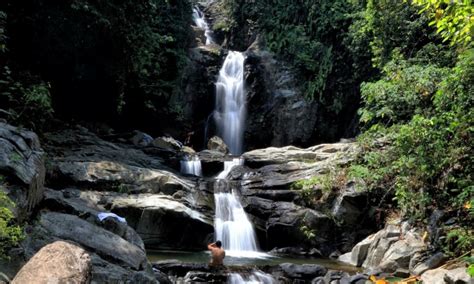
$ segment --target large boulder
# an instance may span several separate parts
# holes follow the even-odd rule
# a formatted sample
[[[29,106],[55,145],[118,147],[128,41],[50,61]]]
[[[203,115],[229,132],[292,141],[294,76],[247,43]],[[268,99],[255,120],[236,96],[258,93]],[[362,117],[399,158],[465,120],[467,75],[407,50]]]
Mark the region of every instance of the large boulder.
[[[206,247],[206,243],[212,239],[212,235],[214,231],[212,216],[204,214],[192,209],[168,196],[151,194],[140,194],[138,195],[118,196],[108,200],[110,210],[122,216],[125,216],[129,225],[133,227],[142,238],[146,246],[150,248],[169,249],[180,249],[201,250]]]
[[[228,147],[225,143],[221,138],[217,136],[214,136],[210,138],[207,145],[208,150],[215,151],[226,154],[230,152],[229,151]]]
[[[329,161],[339,159],[344,161],[351,160],[358,149],[356,143],[345,141],[342,142],[329,144],[321,144],[304,149],[292,146],[287,146],[278,148],[276,147],[271,147],[250,151],[243,154],[245,161],[249,163],[268,164],[281,164],[291,162],[306,162],[308,163],[322,161],[324,160]]]
[[[322,266],[314,264],[304,264],[300,265],[291,263],[283,263],[279,265],[279,267],[285,276],[292,279],[306,280],[307,281],[319,276],[323,276],[327,273],[327,269]]]
[[[13,284],[32,283],[44,284],[51,283],[87,283],[90,281],[91,267],[91,259],[89,254],[82,248],[74,244],[62,241],[57,241],[41,248],[16,275],[12,282]]]
[[[118,192],[147,192],[156,193],[160,192],[168,194],[172,194],[179,190],[188,190],[195,186],[194,182],[167,170],[152,169],[125,164],[119,161],[108,161],[71,161],[57,162],[54,174],[57,176],[61,176],[63,181],[78,186],[83,186],[94,189],[101,190],[106,190]]]
[[[27,239],[25,244],[27,256],[31,256],[43,246],[56,240],[68,240],[78,243],[89,251],[97,254],[101,257],[119,265],[137,270],[141,270],[145,268],[147,264],[147,260],[145,252],[142,248],[130,243],[117,235],[103,228],[94,225],[89,222],[72,215],[54,212],[45,212],[40,215],[38,224],[32,228],[32,232]]]
[[[6,176],[10,185],[6,189],[13,188],[8,192],[17,204],[17,218],[21,221],[27,217],[41,200],[43,196],[45,173],[45,168],[44,161],[45,153],[41,147],[37,135],[33,132],[11,126],[0,122],[0,175]]]
[[[165,150],[174,151],[179,151],[182,147],[183,146],[182,143],[171,137],[167,136],[162,136],[164,137],[159,137],[155,139],[154,140],[152,143],[153,146],[165,149]]]
[[[352,251],[339,257],[340,261],[348,263],[352,265],[361,266],[368,269],[379,270],[385,273],[393,273],[397,272],[404,273],[408,272],[412,267],[418,267],[417,259],[417,255],[422,252],[426,251],[426,247],[418,231],[414,228],[410,229],[410,227],[406,222],[399,225],[388,225],[383,229],[376,233],[367,237],[367,238],[355,245]]]

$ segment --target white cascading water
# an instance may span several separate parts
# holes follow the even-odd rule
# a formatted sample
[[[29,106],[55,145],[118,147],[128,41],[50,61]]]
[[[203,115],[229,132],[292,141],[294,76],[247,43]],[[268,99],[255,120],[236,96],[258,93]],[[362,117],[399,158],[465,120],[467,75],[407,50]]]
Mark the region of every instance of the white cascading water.
[[[198,176],[202,176],[202,167],[201,162],[198,156],[194,156],[190,158],[185,158],[185,160],[180,161],[180,172],[184,174],[188,174]]]
[[[271,284],[276,283],[276,281],[272,276],[261,271],[255,270],[257,271],[254,271],[249,275],[245,277],[240,274],[236,273],[233,273],[229,274],[228,281],[229,284],[243,284],[241,283],[249,284]]]
[[[255,232],[251,223],[240,202],[238,194],[235,189],[228,190],[229,183],[225,180],[230,171],[235,167],[243,164],[243,159],[234,157],[233,161],[224,161],[224,170],[216,178],[216,187],[214,195],[215,203],[215,218],[214,223],[216,240],[221,240],[227,256],[237,257],[260,258],[269,256],[264,253],[258,251]],[[219,187],[224,184],[223,188]]]
[[[244,90],[244,56],[242,53],[230,50],[219,73],[218,80],[216,84],[216,105],[214,115],[218,131],[220,135],[229,148],[230,152],[234,155],[240,155],[243,150],[243,137],[246,112],[246,96]]]
[[[193,9],[193,19],[196,26],[201,29],[204,30],[206,39],[205,45],[214,44],[214,41],[212,37],[212,32],[209,27],[206,21],[205,22],[204,14],[196,5]]]

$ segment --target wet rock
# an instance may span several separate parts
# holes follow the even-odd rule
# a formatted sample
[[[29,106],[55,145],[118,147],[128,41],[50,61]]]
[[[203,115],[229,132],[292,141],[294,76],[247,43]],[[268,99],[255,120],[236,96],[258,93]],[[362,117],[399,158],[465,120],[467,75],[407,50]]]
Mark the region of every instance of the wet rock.
[[[43,197],[45,174],[45,169],[44,160],[45,154],[41,146],[37,135],[33,132],[18,128],[5,123],[0,122],[0,171],[7,179],[9,185],[6,188],[9,194],[17,204],[15,211],[17,219],[21,222],[27,218]]]
[[[225,143],[221,138],[217,136],[214,136],[210,138],[207,145],[208,150],[215,151],[226,154],[230,152],[229,151],[228,147]]]
[[[313,264],[304,264],[300,265],[289,263],[284,263],[279,265],[279,267],[283,272],[285,276],[292,279],[311,280],[319,276],[324,276],[327,272],[326,268],[319,265]]]
[[[210,273],[208,272],[194,271],[190,271],[185,275],[184,280],[185,283],[226,283],[227,281],[227,276],[225,273],[219,272]]]
[[[12,281],[13,284],[30,283],[58,283],[66,281],[70,283],[86,283],[90,281],[91,265],[91,259],[88,253],[80,247],[71,243],[61,241],[57,241],[45,246],[34,255],[18,273]]]
[[[127,269],[116,264],[111,263],[101,258],[96,254],[92,254],[92,267],[91,278],[92,276],[91,284],[114,283],[132,283],[155,284],[161,283],[163,282],[158,282],[152,269],[147,265],[146,270],[139,271]]]
[[[309,249],[311,250],[306,250],[300,247],[286,247],[282,248],[276,248],[272,249],[269,253],[274,255],[283,256],[304,256],[317,257],[321,257],[322,253],[318,250],[315,248]]]
[[[180,277],[184,277],[189,271],[193,271],[210,272],[211,270],[208,264],[198,263],[188,263],[182,262],[178,260],[166,260],[162,261],[159,261],[152,263],[153,268],[158,270],[168,275],[172,275]]]

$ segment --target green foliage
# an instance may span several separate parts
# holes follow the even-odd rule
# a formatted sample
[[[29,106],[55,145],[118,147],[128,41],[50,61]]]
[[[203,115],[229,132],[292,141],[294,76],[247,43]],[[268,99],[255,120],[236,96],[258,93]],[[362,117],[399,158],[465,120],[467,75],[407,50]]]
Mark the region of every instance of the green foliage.
[[[308,241],[309,241],[313,240],[316,236],[316,234],[315,230],[310,228],[310,227],[306,225],[302,225],[300,228],[300,230]]]
[[[459,255],[465,252],[469,252],[474,246],[474,233],[472,229],[462,228],[455,228],[449,230],[446,236],[445,248],[446,252],[454,256]]]
[[[457,1],[439,0],[412,0],[411,3],[419,7],[421,13],[426,12],[434,19],[430,23],[430,25],[435,25],[438,33],[442,36],[445,41],[450,40],[452,44],[458,44],[466,46],[471,43],[474,36],[474,6],[472,0],[461,0]]]
[[[34,77],[28,74],[19,75],[15,77],[8,66],[4,66],[3,70],[0,71],[0,105],[9,107],[3,111],[6,111],[10,120],[16,124],[35,129],[40,129],[48,118],[52,117],[53,111],[51,97],[49,90],[49,85]]]
[[[386,126],[410,121],[415,114],[426,114],[431,108],[432,97],[439,87],[440,82],[448,75],[449,70],[446,68],[442,68],[430,65],[412,65],[405,61],[401,60],[396,60],[388,63],[384,68],[384,72],[385,76],[380,80],[372,83],[362,83],[361,88],[362,98],[365,104],[359,111],[361,121],[367,127],[377,124],[382,124]]]
[[[436,67],[432,65],[419,66],[400,60],[391,69],[391,62],[385,70],[385,77],[378,82],[367,84],[361,89],[365,105],[362,111],[368,130],[359,137],[359,142],[365,151],[357,164],[351,167],[350,173],[365,179],[369,187],[374,190],[381,189],[394,193],[394,198],[405,217],[420,221],[426,218],[435,207],[454,212],[459,216],[460,229],[451,234],[448,250],[456,254],[465,251],[472,240],[472,228],[467,224],[472,224],[474,217],[470,206],[474,197],[474,189],[472,181],[473,159],[474,92],[472,88],[474,84],[474,51],[470,49],[461,54],[455,67],[449,69]]]
[[[8,14],[8,49],[16,51],[6,58],[13,63],[9,65],[16,70],[34,70],[43,78],[47,78],[49,83],[43,84],[39,81],[35,88],[31,88],[29,76],[13,76],[13,82],[19,82],[23,86],[28,103],[39,105],[37,109],[44,109],[46,94],[46,90],[51,92],[57,115],[68,117],[91,119],[113,119],[124,118],[133,123],[143,123],[152,120],[155,128],[157,117],[174,115],[171,111],[167,112],[170,99],[178,93],[182,74],[187,60],[186,56],[191,38],[191,4],[188,0],[166,1],[159,0],[135,1],[122,1],[118,0],[106,1],[80,0],[57,3],[43,0],[21,1],[7,0]]]
[[[7,253],[9,248],[13,247],[18,245],[20,241],[24,238],[24,234],[19,226],[14,224],[14,216],[10,208],[14,207],[14,204],[3,191],[0,190],[0,258],[4,258],[8,259]]]

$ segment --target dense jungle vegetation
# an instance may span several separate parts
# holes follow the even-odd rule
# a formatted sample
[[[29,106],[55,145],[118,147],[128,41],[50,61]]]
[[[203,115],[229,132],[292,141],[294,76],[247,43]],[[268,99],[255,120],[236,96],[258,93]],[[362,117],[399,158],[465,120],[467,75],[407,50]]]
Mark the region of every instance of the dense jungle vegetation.
[[[474,185],[472,181],[473,166],[474,96],[474,51],[472,42],[474,14],[473,1],[332,0],[272,1],[220,0],[222,12],[228,16],[226,21],[215,22],[213,28],[224,34],[233,34],[233,42],[244,42],[241,29],[260,35],[269,50],[298,70],[308,100],[318,100],[327,116],[329,125],[339,116],[347,116],[347,124],[357,112],[359,123],[359,142],[364,150],[357,162],[348,169],[349,177],[363,181],[368,188],[383,195],[385,203],[395,205],[404,217],[423,224],[435,210],[443,210],[448,218],[454,218],[454,225],[444,228],[444,237],[438,245],[456,257],[474,247]],[[173,121],[179,116],[182,106],[173,99],[178,94],[188,49],[192,45],[191,16],[192,2],[185,0],[108,1],[90,0],[33,0],[29,1],[5,0],[0,5],[0,115],[13,123],[41,131],[50,118],[93,120],[119,124],[138,128]],[[10,231],[4,229],[11,215],[0,212],[1,244]],[[18,232],[12,228],[15,242]]]

